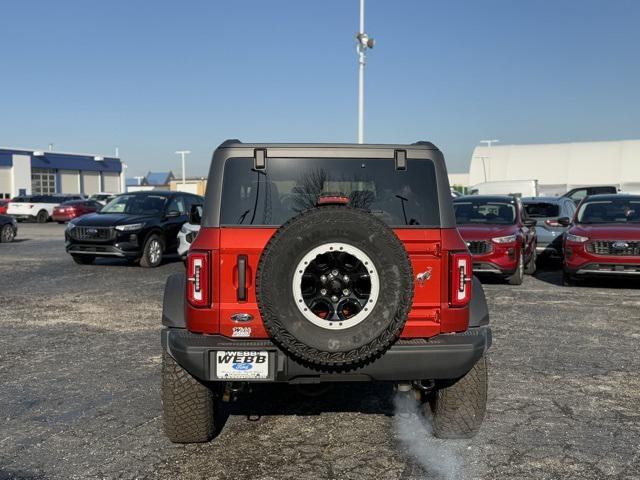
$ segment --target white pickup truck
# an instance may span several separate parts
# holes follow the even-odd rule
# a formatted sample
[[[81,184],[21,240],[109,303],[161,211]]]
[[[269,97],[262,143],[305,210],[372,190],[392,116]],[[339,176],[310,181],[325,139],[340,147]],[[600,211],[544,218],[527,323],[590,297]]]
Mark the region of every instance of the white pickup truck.
[[[40,223],[44,223],[50,220],[54,207],[66,201],[70,200],[83,199],[84,197],[80,195],[30,195],[17,197],[8,204],[7,214],[19,220],[34,220]]]

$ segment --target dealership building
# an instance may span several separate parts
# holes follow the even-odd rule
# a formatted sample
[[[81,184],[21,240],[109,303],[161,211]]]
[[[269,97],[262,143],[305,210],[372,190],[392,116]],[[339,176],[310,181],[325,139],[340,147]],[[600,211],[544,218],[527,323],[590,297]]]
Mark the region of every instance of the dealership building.
[[[12,198],[20,195],[39,194],[45,195],[56,194],[82,194],[89,195],[98,192],[121,193],[123,181],[122,170],[122,163],[119,158],[105,157],[98,155],[69,153],[7,148],[0,148],[0,198]]]
[[[561,194],[575,187],[595,185],[613,185],[626,192],[640,192],[640,139],[620,141],[582,142],[551,144],[507,145],[477,146],[473,152],[466,187],[489,181],[537,180],[540,192],[549,195]]]

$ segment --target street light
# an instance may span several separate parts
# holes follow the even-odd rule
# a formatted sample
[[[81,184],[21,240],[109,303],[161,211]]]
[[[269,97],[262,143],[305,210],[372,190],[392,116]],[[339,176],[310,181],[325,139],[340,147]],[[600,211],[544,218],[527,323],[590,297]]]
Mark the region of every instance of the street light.
[[[365,0],[360,0],[360,19],[359,32],[356,36],[357,42],[357,49],[359,68],[359,82],[358,105],[358,143],[362,144],[364,141],[364,69],[366,62],[366,50],[373,48],[375,44],[375,40],[367,35],[364,28],[364,16]]]
[[[192,153],[188,150],[184,150],[180,151],[176,151],[175,153],[181,156],[182,164],[182,185],[186,184],[185,163],[185,159],[186,155]]]
[[[494,140],[482,140],[478,143],[486,143],[487,147],[489,148],[491,147],[493,143],[497,143],[501,141],[497,139],[492,139]]]

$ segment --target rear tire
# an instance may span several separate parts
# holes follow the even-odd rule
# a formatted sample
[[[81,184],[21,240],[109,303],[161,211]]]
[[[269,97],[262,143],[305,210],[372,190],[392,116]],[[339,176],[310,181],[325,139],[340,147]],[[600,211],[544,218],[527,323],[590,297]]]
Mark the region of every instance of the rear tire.
[[[46,223],[48,220],[49,219],[49,215],[47,211],[45,210],[40,210],[37,215],[36,218],[36,222],[39,223]]]
[[[93,263],[95,259],[95,257],[90,255],[72,255],[72,257],[75,263],[83,265],[88,265]]]
[[[520,285],[523,283],[524,271],[524,255],[523,251],[521,251],[518,263],[515,272],[507,278],[508,285]]]
[[[453,383],[437,389],[429,401],[422,408],[430,408],[433,416],[433,432],[436,437],[444,439],[460,439],[471,438],[476,435],[482,424],[486,410],[488,384],[487,365],[486,359],[483,355],[468,373]]]
[[[163,258],[164,244],[160,236],[152,233],[147,240],[144,247],[142,256],[140,259],[140,267],[153,268],[159,266],[161,263]]]
[[[165,432],[170,441],[176,443],[197,443],[206,442],[212,439],[215,433],[214,416],[214,397],[213,392],[181,367],[167,352],[163,350],[162,363],[162,399],[164,426]]]

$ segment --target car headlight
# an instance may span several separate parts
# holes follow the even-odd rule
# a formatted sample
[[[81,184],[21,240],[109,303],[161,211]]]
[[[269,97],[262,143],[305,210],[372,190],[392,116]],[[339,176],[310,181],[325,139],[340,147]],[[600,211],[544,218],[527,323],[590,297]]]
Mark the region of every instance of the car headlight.
[[[114,228],[117,230],[123,232],[127,232],[136,231],[142,229],[144,225],[144,223],[134,223],[136,224],[131,224],[119,225]]]
[[[66,230],[71,230],[75,228],[77,226],[74,223],[70,222],[69,222],[66,227]]]
[[[516,235],[508,235],[510,236],[496,237],[491,240],[495,243],[503,244],[506,243],[512,243],[516,242]]]
[[[587,237],[570,234],[566,234],[566,240],[570,242],[580,243],[584,243],[590,239]]]

